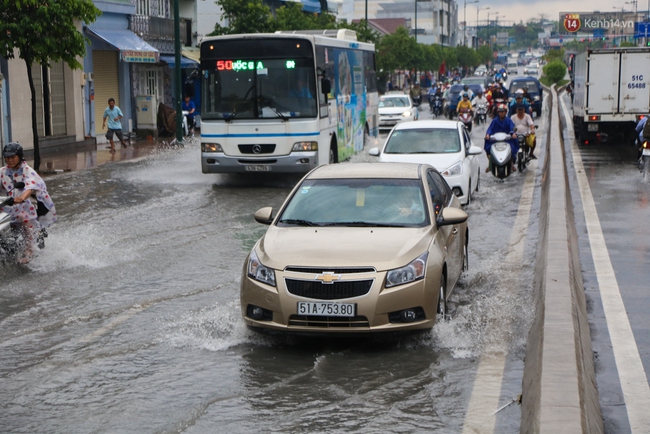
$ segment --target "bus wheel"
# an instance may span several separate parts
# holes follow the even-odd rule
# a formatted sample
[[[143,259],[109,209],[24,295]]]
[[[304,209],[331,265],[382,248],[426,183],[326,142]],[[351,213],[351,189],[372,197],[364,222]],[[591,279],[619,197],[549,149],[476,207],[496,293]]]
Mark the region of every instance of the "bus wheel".
[[[334,164],[338,162],[338,151],[337,147],[336,142],[337,141],[333,140],[330,147],[329,156],[329,164]]]
[[[364,138],[364,148],[368,147],[370,145],[371,139],[370,135],[369,130],[368,124],[365,125]]]

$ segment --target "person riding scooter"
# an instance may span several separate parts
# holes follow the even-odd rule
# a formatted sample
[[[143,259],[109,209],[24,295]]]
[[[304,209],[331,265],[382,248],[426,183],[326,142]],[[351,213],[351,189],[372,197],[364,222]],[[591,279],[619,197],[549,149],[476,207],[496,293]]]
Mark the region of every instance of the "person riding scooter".
[[[53,201],[49,195],[44,181],[33,168],[26,163],[22,146],[14,142],[6,144],[2,152],[6,166],[0,168],[0,195],[12,198],[12,205],[6,204],[2,210],[11,216],[11,227],[21,233],[26,242],[21,255],[17,260],[21,263],[26,263],[31,260],[34,248],[38,240],[40,230],[48,227],[57,220],[57,216]],[[30,199],[34,195],[37,203],[32,203]]]
[[[516,161],[515,161],[518,150],[517,136],[514,132],[515,126],[511,119],[506,116],[508,110],[505,104],[500,104],[497,108],[497,116],[492,121],[486,132],[484,148],[489,162],[490,159],[490,148],[492,144],[489,137],[496,133],[501,132],[511,135],[511,140],[509,140],[513,158],[511,159],[512,172],[516,172],[515,165]],[[486,172],[490,171],[488,166]]]
[[[471,127],[473,116],[473,112],[472,105],[469,94],[466,92],[461,93],[461,99],[457,105],[457,111],[460,115],[465,112],[469,112],[469,121],[466,123],[464,122],[471,132]]]

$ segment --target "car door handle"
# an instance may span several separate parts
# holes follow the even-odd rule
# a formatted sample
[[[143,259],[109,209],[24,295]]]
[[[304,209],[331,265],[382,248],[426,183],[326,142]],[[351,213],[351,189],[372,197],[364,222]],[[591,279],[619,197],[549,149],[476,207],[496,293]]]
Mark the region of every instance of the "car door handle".
[[[455,228],[452,230],[452,234],[455,235],[458,233],[458,228]]]

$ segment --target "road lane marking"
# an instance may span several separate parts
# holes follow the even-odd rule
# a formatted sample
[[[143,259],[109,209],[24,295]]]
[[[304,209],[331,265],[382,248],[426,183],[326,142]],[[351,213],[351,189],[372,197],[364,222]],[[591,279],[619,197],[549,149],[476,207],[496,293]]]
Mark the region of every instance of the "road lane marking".
[[[592,256],[607,325],[621,385],[632,433],[647,433],[650,426],[650,388],[616,278],[602,231],[595,204],[585,172],[580,153],[573,140],[571,150],[584,212]],[[566,125],[571,125],[571,120],[563,100],[561,99]]]
[[[495,411],[503,404],[500,400],[508,346],[504,341],[501,348],[492,348],[487,352],[481,355],[467,412],[464,421],[463,434],[478,433],[485,434],[494,433],[497,415]],[[532,164],[527,171],[517,213],[510,238],[508,251],[505,258],[506,266],[520,266],[523,260],[526,235],[529,228],[529,224],[535,181],[536,164]],[[505,314],[501,317],[496,319],[492,326],[494,334],[499,330],[509,330],[513,319]],[[508,279],[504,279],[498,287],[508,296],[515,296],[520,288],[513,283],[507,284]]]
[[[145,307],[137,307],[130,309],[124,313],[118,316],[108,323],[95,331],[83,337],[79,341],[82,343],[88,343],[94,340],[138,313],[145,309]]]

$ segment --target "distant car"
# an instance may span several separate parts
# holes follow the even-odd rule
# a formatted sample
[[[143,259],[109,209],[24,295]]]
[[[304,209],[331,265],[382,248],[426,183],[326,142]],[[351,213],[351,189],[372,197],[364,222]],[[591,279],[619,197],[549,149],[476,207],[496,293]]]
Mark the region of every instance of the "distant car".
[[[484,65],[480,65],[475,69],[474,74],[474,76],[483,76],[487,74],[487,67]]]
[[[487,76],[483,76],[479,77],[473,76],[475,77],[467,77],[462,79],[460,84],[477,85],[481,87],[484,92],[486,90],[485,89],[489,83],[489,79]],[[472,90],[475,94],[478,90]],[[478,88],[473,88],[476,89]]]
[[[533,75],[538,76],[539,74],[539,69],[536,67],[529,67],[524,70],[524,74],[527,75]]]
[[[516,60],[509,60],[506,67],[508,74],[517,74],[519,66]]]
[[[460,203],[440,174],[428,164],[358,163],[319,166],[306,175],[292,191],[276,216],[270,206],[255,212],[255,220],[270,226],[245,260],[240,287],[240,305],[245,324],[254,331],[315,335],[346,335],[415,331],[431,329],[439,318],[447,314],[447,302],[462,272],[468,265],[468,216],[460,207]]]
[[[538,79],[530,76],[518,77],[511,80],[508,93],[510,95],[514,95],[517,89],[522,89],[527,86],[528,92],[531,98],[530,102],[532,109],[538,117],[542,114],[541,113],[543,98],[543,89]]]
[[[426,121],[402,123],[392,130],[381,150],[374,148],[369,151],[370,155],[378,156],[380,162],[416,162],[429,164],[436,168],[443,176],[447,183],[463,205],[470,204],[472,192],[477,191],[480,184],[479,155],[483,153],[482,148],[474,146],[468,131],[462,122],[442,120],[424,120]]]
[[[404,121],[413,121],[418,120],[419,116],[417,107],[415,107],[410,96],[406,94],[386,94],[380,97],[378,105],[379,121],[379,129],[389,129],[393,127],[397,124]]]

